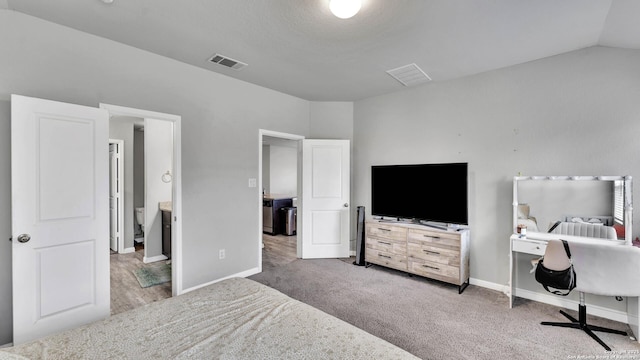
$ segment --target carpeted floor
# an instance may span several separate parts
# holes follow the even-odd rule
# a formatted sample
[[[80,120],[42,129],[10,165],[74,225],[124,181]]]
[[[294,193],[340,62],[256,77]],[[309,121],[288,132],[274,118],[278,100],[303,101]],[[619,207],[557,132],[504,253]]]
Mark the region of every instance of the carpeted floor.
[[[596,333],[614,350],[608,353],[585,333],[580,330],[542,326],[539,321],[566,321],[557,307],[518,298],[513,310],[508,308],[508,298],[499,292],[471,285],[459,296],[457,287],[377,266],[367,268],[351,265],[352,259],[297,260],[283,264],[266,263],[262,273],[249,277],[276,289],[294,298],[311,305],[384,339],[424,359],[640,359],[640,344],[624,336],[601,333]],[[595,325],[630,331],[626,324],[589,316],[588,322]],[[576,312],[568,311],[577,318]]]

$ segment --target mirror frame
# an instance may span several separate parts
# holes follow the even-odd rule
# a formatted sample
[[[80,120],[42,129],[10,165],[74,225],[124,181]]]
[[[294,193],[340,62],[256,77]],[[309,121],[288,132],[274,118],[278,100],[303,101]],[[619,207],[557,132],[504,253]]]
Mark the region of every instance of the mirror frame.
[[[633,208],[632,197],[632,176],[514,176],[513,181],[513,234],[517,234],[518,207],[519,203],[518,198],[518,183],[521,181],[529,181],[534,180],[541,181],[624,181],[624,216],[625,238],[625,245],[632,245],[632,212]]]

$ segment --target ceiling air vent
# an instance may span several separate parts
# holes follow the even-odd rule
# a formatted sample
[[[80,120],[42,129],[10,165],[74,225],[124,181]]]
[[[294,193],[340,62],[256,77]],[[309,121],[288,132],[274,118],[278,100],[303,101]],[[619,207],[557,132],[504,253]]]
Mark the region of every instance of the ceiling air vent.
[[[430,81],[432,80],[427,74],[414,63],[412,64],[406,65],[398,68],[386,71],[390,75],[401,83],[405,86],[411,86]]]
[[[215,54],[214,56],[209,59],[210,62],[225,66],[233,69],[238,71],[242,69],[247,66],[248,66],[248,64],[235,60],[225,56],[219,54]]]

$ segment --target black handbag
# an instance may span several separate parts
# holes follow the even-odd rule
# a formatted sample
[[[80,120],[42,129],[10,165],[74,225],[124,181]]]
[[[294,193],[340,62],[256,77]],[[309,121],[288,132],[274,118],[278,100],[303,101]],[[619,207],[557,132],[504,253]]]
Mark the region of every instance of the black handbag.
[[[558,295],[565,296],[569,294],[571,290],[576,287],[576,276],[571,259],[571,255],[568,244],[566,240],[562,240],[567,256],[571,264],[567,269],[561,270],[551,270],[545,267],[544,266],[544,257],[539,260],[535,272],[535,279],[549,292]],[[551,291],[549,288],[559,289]],[[558,290],[567,290],[564,293]]]

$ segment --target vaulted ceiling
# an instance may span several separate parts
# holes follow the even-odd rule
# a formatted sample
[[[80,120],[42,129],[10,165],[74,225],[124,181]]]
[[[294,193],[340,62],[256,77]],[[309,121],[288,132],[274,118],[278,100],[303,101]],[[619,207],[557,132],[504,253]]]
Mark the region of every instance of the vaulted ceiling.
[[[596,45],[640,49],[640,0],[363,0],[363,7],[355,17],[345,20],[334,17],[328,10],[328,0],[115,0],[110,5],[100,0],[0,0],[0,7],[30,15],[181,61],[202,68],[312,101],[352,101],[404,89],[403,85],[387,74],[388,70],[415,63],[435,82],[447,80],[505,67]],[[207,61],[216,53],[247,63],[247,67],[238,71]]]

